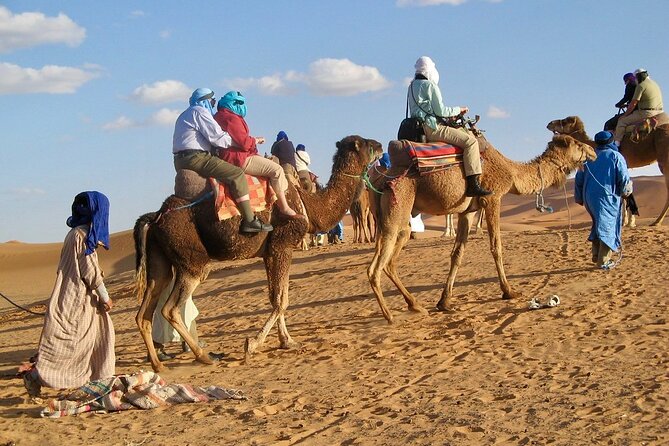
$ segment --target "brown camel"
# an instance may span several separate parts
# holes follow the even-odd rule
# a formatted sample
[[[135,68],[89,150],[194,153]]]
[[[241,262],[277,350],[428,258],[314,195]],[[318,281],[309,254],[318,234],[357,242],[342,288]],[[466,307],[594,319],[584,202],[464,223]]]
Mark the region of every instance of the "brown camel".
[[[669,207],[669,161],[669,123],[657,127],[646,137],[635,144],[627,134],[621,143],[619,150],[625,159],[629,168],[642,167],[657,161],[659,169],[663,174],[667,191],[667,195],[664,208],[651,226],[661,225]],[[546,127],[555,134],[569,135],[595,148],[596,144],[587,134],[582,121],[578,116],[570,116],[563,119],[553,120]]]
[[[274,227],[273,232],[248,235],[239,232],[240,216],[219,223],[210,200],[190,207],[176,209],[189,203],[175,196],[168,197],[159,212],[142,215],[135,224],[134,233],[136,250],[138,295],[142,303],[135,319],[150,355],[153,370],[158,371],[164,368],[157,356],[151,337],[153,315],[161,292],[175,278],[174,287],[162,310],[163,315],[179,333],[200,363],[211,363],[208,353],[199,346],[185,327],[180,315],[181,306],[208,274],[212,260],[233,260],[263,257],[268,280],[269,298],[272,308],[271,314],[255,338],[246,340],[245,351],[248,356],[261,346],[272,327],[277,323],[281,348],[291,348],[298,344],[291,339],[286,327],[284,314],[288,306],[289,269],[292,259],[292,251],[307,232],[327,231],[339,221],[363,186],[363,174],[382,151],[380,143],[357,136],[349,136],[338,142],[331,177],[326,188],[313,194],[301,191],[290,182],[286,195],[291,206],[307,217],[287,220],[274,211],[271,221]],[[261,215],[267,221],[269,210]]]
[[[444,230],[440,237],[451,238],[456,236],[456,228],[454,222],[454,218],[455,214],[451,213],[447,213],[445,217],[445,225]],[[476,212],[474,219],[474,225],[475,223],[474,232],[479,235],[482,231],[482,224],[484,217],[484,212],[483,208],[479,208]]]
[[[370,209],[369,194],[368,190],[363,189],[359,197],[351,203],[350,213],[352,218],[353,228],[353,234],[352,243],[368,243],[374,241],[374,217]]]
[[[484,208],[492,254],[494,258],[504,299],[518,297],[519,293],[513,292],[504,272],[499,224],[501,199],[506,193],[521,194],[535,194],[547,187],[564,183],[567,174],[574,170],[586,160],[595,156],[594,149],[567,136],[555,136],[544,153],[528,163],[517,163],[506,158],[489,143],[484,154],[485,162],[481,179],[483,186],[495,194],[475,200],[465,196],[465,183],[462,169],[450,169],[424,176],[401,176],[392,181],[390,187],[380,198],[380,207],[375,254],[368,269],[370,283],[386,320],[391,324],[392,316],[385,302],[381,288],[381,271],[389,277],[402,294],[411,311],[427,313],[402,283],[397,273],[397,260],[402,249],[409,239],[409,218],[412,211],[438,215],[455,212],[459,214],[456,240],[451,255],[451,263],[448,280],[437,307],[445,311],[452,295],[457,270],[462,260],[474,212],[480,207]],[[389,146],[389,152],[401,150],[401,141],[392,141]]]

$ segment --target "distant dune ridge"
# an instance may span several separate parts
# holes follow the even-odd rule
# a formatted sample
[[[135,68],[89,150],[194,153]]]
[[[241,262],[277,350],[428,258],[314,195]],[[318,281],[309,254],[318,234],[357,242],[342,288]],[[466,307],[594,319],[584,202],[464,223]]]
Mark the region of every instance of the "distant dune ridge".
[[[422,316],[407,311],[405,302],[386,277],[381,283],[396,323],[386,324],[365,274],[374,250],[373,244],[351,244],[350,218],[346,218],[346,243],[293,253],[286,324],[301,348],[281,351],[275,329],[249,362],[245,362],[243,341],[257,329],[270,311],[264,267],[261,259],[217,263],[193,296],[200,312],[197,330],[211,352],[225,352],[224,360],[210,367],[193,362],[193,355],[182,353],[180,343],[166,346],[177,358],[165,362],[169,369],[160,374],[167,382],[241,389],[248,401],[221,401],[107,415],[93,414],[50,420],[36,417],[41,405],[26,399],[21,380],[13,378],[18,365],[35,353],[44,319],[2,306],[0,321],[0,445],[62,444],[117,445],[159,444],[169,446],[215,442],[223,444],[331,445],[440,444],[475,445],[502,444],[669,444],[667,427],[669,346],[666,251],[669,246],[669,221],[660,227],[650,227],[666,198],[663,177],[635,178],[636,194],[642,213],[638,228],[623,230],[623,262],[610,272],[594,269],[590,260],[589,217],[572,199],[573,182],[567,183],[572,223],[571,231],[562,189],[546,191],[546,202],[556,210],[553,214],[537,213],[533,197],[504,197],[502,221],[505,270],[511,285],[524,297],[503,301],[487,235],[471,235],[457,279],[452,313],[434,310],[447,278],[453,239],[440,238],[444,216],[425,217],[427,230],[408,242],[397,264],[405,285],[431,313]],[[99,251],[114,309],[110,312],[116,331],[117,374],[150,369],[135,320],[138,304],[133,287],[134,249],[130,230],[112,235],[112,251]],[[61,243],[34,245],[14,242],[0,244],[0,291],[28,306],[44,300],[51,292]],[[528,301],[536,296],[542,303],[555,293],[562,303],[554,308],[528,310]],[[46,388],[44,397],[55,397],[60,392]]]

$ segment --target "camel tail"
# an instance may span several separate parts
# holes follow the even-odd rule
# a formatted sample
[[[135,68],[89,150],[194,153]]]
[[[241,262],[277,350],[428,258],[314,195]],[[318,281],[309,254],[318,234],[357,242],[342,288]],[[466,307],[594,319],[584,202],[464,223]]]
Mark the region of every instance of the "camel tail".
[[[139,217],[135,225],[133,233],[136,253],[136,264],[135,279],[136,291],[139,303],[143,301],[147,286],[147,261],[146,242],[147,234],[150,224],[155,221],[157,213],[149,213]]]

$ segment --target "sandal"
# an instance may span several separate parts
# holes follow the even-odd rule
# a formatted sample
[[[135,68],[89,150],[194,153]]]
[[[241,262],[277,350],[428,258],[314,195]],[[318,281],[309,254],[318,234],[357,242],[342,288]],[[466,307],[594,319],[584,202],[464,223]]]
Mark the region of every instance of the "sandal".
[[[560,300],[558,296],[554,294],[555,295],[551,295],[549,299],[546,303],[545,306],[548,307],[555,307],[559,305],[560,304]]]
[[[538,299],[538,298],[534,297],[529,303],[529,307],[527,307],[531,310],[534,310],[542,308],[543,306]]]

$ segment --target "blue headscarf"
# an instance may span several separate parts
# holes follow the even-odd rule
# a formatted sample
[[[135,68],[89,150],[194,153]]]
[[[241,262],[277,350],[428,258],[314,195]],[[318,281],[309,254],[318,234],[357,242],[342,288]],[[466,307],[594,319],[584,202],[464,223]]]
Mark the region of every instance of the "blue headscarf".
[[[68,218],[66,223],[69,227],[74,228],[82,225],[89,224],[89,228],[86,241],[86,255],[93,253],[98,246],[98,242],[102,243],[105,249],[109,249],[109,229],[108,225],[109,215],[109,200],[104,194],[95,191],[82,192],[75,196],[72,206],[72,215]]]
[[[599,131],[595,136],[594,140],[597,145],[596,150],[604,150],[609,149],[613,150],[617,152],[619,147],[613,142],[613,134],[608,131]]]
[[[295,150],[298,151],[304,151],[306,150],[304,145],[303,144],[299,144],[297,145]]]
[[[247,112],[247,107],[245,103],[245,99],[243,95],[238,91],[230,91],[223,96],[218,102],[217,108],[220,109],[224,108],[229,110],[241,117],[245,117]]]
[[[203,107],[210,111],[212,115],[215,113],[213,107],[212,102],[215,93],[209,88],[197,88],[192,94],[189,100],[190,106],[198,105]]]
[[[287,134],[283,131],[280,131],[277,135],[276,141],[285,140],[283,139],[288,140]]]
[[[380,158],[379,161],[380,165],[385,168],[388,169],[390,168],[390,161],[389,154],[388,152],[384,152]]]

